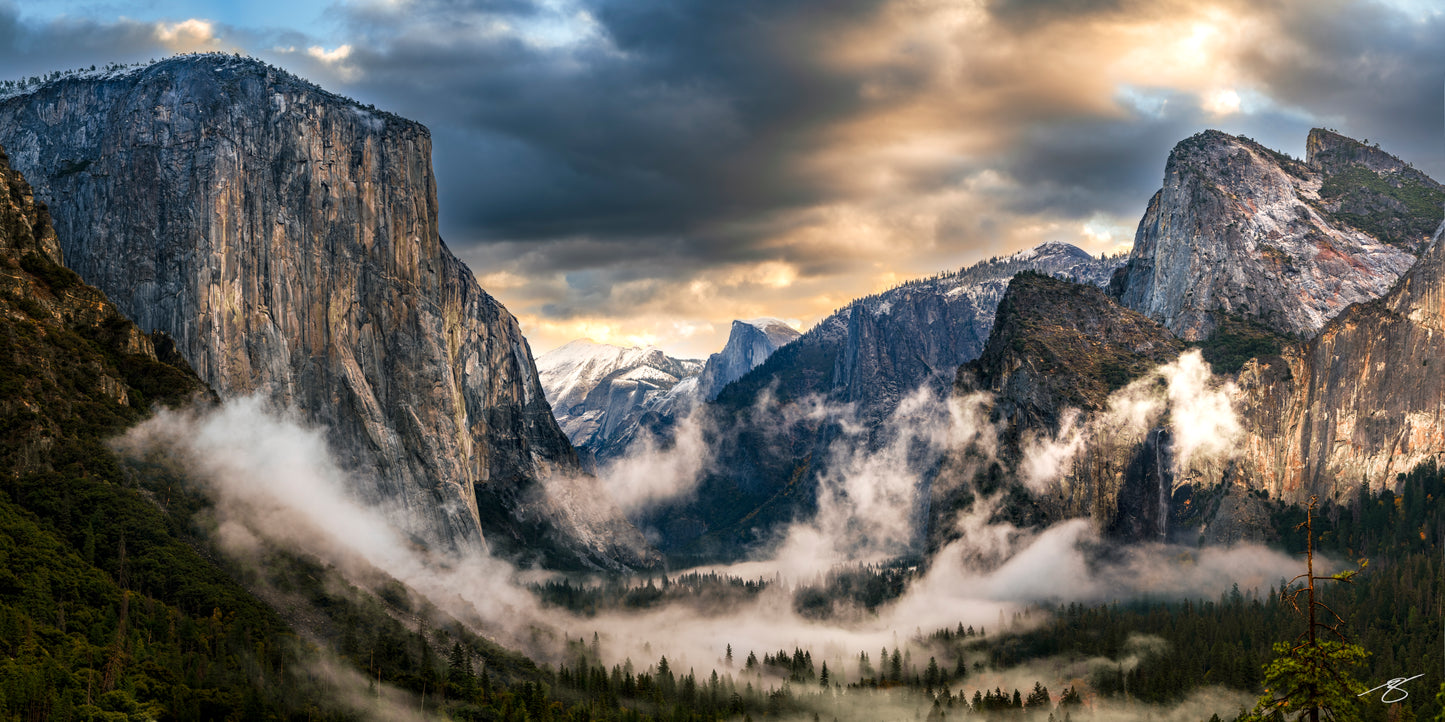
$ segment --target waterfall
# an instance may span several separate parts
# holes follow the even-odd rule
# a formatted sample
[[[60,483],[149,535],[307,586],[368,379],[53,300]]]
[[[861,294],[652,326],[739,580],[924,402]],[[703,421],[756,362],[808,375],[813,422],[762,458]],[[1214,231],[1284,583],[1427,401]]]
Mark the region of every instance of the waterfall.
[[[1159,487],[1159,499],[1158,520],[1160,540],[1167,541],[1167,523],[1170,497],[1169,490],[1169,483],[1162,464],[1163,449],[1162,444],[1162,436],[1165,430],[1161,427],[1155,429],[1155,451],[1156,471]]]

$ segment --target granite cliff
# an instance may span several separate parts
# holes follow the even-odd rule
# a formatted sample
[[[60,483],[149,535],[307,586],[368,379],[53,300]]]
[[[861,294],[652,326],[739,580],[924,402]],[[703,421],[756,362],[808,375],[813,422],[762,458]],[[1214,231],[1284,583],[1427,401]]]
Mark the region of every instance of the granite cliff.
[[[67,77],[0,101],[0,142],[34,185],[36,196],[53,203],[56,237],[70,267],[105,292],[140,328],[166,331],[203,380],[224,398],[261,393],[329,430],[330,444],[356,477],[359,494],[399,509],[398,517],[424,543],[466,550],[487,542],[501,553],[527,552],[544,563],[567,567],[613,567],[647,563],[646,544],[615,509],[596,502],[574,452],[553,418],[517,322],[448,250],[439,236],[429,131],[421,125],[347,100],[259,62],[223,55],[182,56],[103,77]]]
[[[761,365],[778,349],[798,338],[801,334],[781,320],[772,318],[761,318],[745,321],[733,320],[728,340],[722,351],[710,356],[700,374],[698,384],[698,393],[701,398],[710,401],[716,398],[724,387]]]
[[[1329,323],[1316,337],[1278,357],[1250,361],[1241,373],[1239,408],[1247,430],[1238,463],[1241,480],[1252,487],[1266,490],[1272,495],[1300,502],[1312,494],[1328,497],[1349,494],[1362,483],[1374,490],[1392,487],[1398,475],[1445,453],[1445,378],[1439,367],[1445,360],[1445,250],[1437,236],[1391,292],[1377,300],[1353,306]]]
[[[46,205],[36,200],[28,183],[10,164],[4,150],[0,148],[0,427],[6,429],[0,455],[6,463],[5,475],[11,479],[48,472],[72,462],[59,449],[73,454],[77,422],[82,419],[92,428],[120,428],[145,418],[156,402],[176,403],[207,396],[204,385],[177,354],[165,334],[146,334],[124,317],[100,290],[87,285],[63,264],[63,254]],[[109,456],[102,448],[86,451]]]
[[[1179,143],[1168,157],[1163,188],[1152,197],[1138,228],[1128,263],[1111,282],[1110,293],[1122,303],[1159,321],[1189,342],[1206,339],[1226,316],[1252,318],[1278,333],[1302,338],[1312,336],[1346,306],[1379,297],[1414,263],[1414,254],[1436,222],[1445,188],[1386,153],[1318,128],[1308,136],[1306,161],[1300,162],[1241,137],[1208,130]]]

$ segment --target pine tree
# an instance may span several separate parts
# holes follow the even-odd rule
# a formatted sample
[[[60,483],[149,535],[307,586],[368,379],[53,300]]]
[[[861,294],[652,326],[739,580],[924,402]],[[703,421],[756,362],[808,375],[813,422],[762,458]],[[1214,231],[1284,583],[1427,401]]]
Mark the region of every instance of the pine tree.
[[[1272,646],[1276,656],[1264,669],[1266,692],[1246,721],[1273,719],[1279,712],[1299,713],[1310,722],[1319,722],[1321,715],[1330,720],[1356,719],[1357,694],[1365,688],[1350,676],[1349,669],[1363,663],[1367,653],[1361,646],[1347,643],[1341,630],[1345,621],[1326,604],[1317,598],[1316,581],[1335,581],[1351,583],[1358,569],[1327,576],[1316,576],[1313,564],[1314,540],[1314,513],[1318,499],[1311,496],[1302,527],[1306,530],[1307,548],[1307,570],[1290,582],[1305,581],[1302,586],[1293,590],[1281,590],[1281,598],[1307,618],[1307,628],[1295,644],[1280,642]],[[1317,633],[1321,630],[1337,638],[1322,640]],[[1320,609],[1327,613],[1330,621],[1319,621]],[[1303,594],[1306,606],[1302,610],[1299,601]],[[1362,569],[1366,563],[1363,559],[1359,564]]]
[[[1042,686],[1040,682],[1036,681],[1035,685],[1029,696],[1025,699],[1025,706],[1030,709],[1046,709],[1052,706],[1051,696],[1046,687]]]

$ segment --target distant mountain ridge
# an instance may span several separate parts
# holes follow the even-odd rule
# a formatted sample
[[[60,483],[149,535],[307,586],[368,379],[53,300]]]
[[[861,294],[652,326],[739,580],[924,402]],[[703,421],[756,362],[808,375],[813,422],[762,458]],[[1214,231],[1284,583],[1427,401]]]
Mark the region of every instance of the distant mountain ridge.
[[[734,320],[726,346],[705,361],[671,358],[658,348],[619,347],[579,338],[538,358],[539,377],[560,425],[575,446],[584,447],[602,462],[625,454],[640,432],[664,429],[699,404],[713,399],[719,390],[766,360],[777,349],[799,336],[798,332],[781,319]]]
[[[1122,263],[1122,258],[1096,258],[1069,244],[1051,242],[1013,255],[989,260],[957,271],[905,283],[887,291],[855,300],[772,354],[765,362],[724,388],[704,410],[715,456],[694,496],[658,506],[642,515],[636,523],[654,533],[662,548],[680,560],[734,558],[772,542],[781,527],[812,509],[815,484],[841,422],[875,428],[909,395],[922,387],[946,395],[959,365],[979,356],[993,324],[995,310],[1013,275],[1026,269],[1102,287]],[[822,400],[831,409],[849,408],[852,418],[813,416],[783,430],[776,428],[776,411],[810,399]],[[774,408],[756,408],[766,398]]]
[[[586,446],[593,450],[609,447],[631,437],[632,430],[646,413],[670,413],[681,395],[683,404],[690,404],[698,375],[704,366],[702,360],[674,359],[655,347],[622,347],[579,338],[537,358],[539,377],[559,424],[575,446]]]

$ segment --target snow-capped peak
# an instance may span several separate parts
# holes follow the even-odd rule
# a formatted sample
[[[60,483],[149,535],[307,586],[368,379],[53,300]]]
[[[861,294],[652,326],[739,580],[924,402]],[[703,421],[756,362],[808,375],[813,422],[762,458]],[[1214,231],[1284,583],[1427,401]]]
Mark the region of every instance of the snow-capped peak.
[[[1029,261],[1041,258],[1054,257],[1074,257],[1082,259],[1091,258],[1090,254],[1074,245],[1058,241],[1047,241],[1032,248],[1014,254],[1005,259],[1011,261]]]

